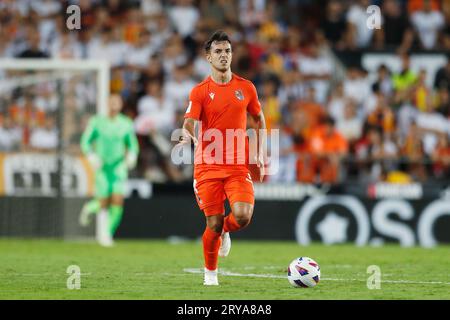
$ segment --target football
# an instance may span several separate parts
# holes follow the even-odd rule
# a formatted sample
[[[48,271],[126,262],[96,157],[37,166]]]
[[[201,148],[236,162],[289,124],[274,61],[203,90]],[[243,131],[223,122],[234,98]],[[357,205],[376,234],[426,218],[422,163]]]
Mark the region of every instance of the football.
[[[288,267],[287,274],[288,280],[291,285],[295,287],[304,287],[302,288],[312,287],[316,286],[320,279],[320,267],[317,262],[312,259],[308,257],[299,257],[292,261]]]

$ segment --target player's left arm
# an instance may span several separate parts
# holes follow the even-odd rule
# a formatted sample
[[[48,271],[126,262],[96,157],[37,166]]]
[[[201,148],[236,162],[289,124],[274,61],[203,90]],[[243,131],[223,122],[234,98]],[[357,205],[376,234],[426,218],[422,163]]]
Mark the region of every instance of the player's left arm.
[[[267,134],[265,118],[262,110],[256,115],[251,115],[256,125],[256,129],[258,145],[257,161],[257,165],[260,171],[260,182],[262,182],[264,178],[265,172],[265,165],[267,161],[266,157],[267,155]]]
[[[131,123],[127,132],[125,136],[125,142],[127,149],[126,162],[128,169],[132,169],[136,166],[138,154],[139,152],[139,146],[137,138],[134,129],[133,124]]]
[[[92,146],[94,142],[95,142],[99,135],[98,124],[99,119],[95,116],[90,119],[86,128],[83,132],[80,142],[81,151],[87,158],[87,159],[95,171],[96,170],[102,167],[102,159],[96,154],[95,150]]]
[[[250,115],[253,119],[256,125],[256,129],[258,145],[257,159],[257,165],[259,169],[260,173],[260,182],[262,182],[264,178],[265,173],[265,169],[267,150],[267,135],[266,124],[264,114],[261,107],[261,103],[259,101],[256,89],[253,84],[251,86],[251,99],[247,109]]]

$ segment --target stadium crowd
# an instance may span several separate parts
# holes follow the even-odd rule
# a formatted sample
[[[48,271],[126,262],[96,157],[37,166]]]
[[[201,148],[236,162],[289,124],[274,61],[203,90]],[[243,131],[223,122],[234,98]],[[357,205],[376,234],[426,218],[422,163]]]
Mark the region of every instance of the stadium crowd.
[[[181,126],[190,90],[209,74],[210,66],[205,60],[202,45],[213,30],[223,29],[231,36],[233,48],[232,72],[255,82],[269,129],[280,129],[280,169],[277,174],[267,177],[266,181],[337,183],[343,181],[383,181],[400,182],[448,179],[450,172],[450,60],[434,74],[432,83],[427,82],[427,70],[414,71],[410,58],[412,52],[450,52],[450,2],[443,0],[378,1],[360,0],[345,1],[279,0],[175,0],[171,1],[149,0],[122,1],[118,0],[1,0],[0,5],[0,57],[80,59],[107,59],[111,66],[111,91],[120,93],[125,101],[124,113],[133,118],[142,150],[135,175],[154,181],[180,182],[191,178],[191,172],[184,167],[177,167],[170,160],[172,143],[169,139],[172,130]],[[54,84],[23,90],[9,99],[0,98],[0,151],[29,150],[55,150],[59,137],[55,122],[58,105]],[[71,128],[66,140],[76,145],[88,114],[95,109],[95,94],[88,84],[69,85],[64,124]],[[397,54],[403,69],[396,73],[383,63],[373,75],[361,66],[360,55],[367,51],[386,51]],[[81,8],[81,30],[67,30],[65,8],[73,3]],[[367,17],[366,8],[372,4],[380,5],[382,29],[369,29],[366,24]]]

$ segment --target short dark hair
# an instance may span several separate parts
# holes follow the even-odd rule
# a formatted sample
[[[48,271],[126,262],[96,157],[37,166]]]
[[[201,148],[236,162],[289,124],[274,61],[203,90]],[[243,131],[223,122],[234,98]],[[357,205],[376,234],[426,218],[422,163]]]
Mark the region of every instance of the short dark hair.
[[[214,32],[206,42],[204,45],[204,48],[205,52],[209,52],[211,48],[212,43],[215,41],[221,42],[226,41],[230,43],[231,45],[231,42],[227,34],[227,33],[222,30],[218,30]]]

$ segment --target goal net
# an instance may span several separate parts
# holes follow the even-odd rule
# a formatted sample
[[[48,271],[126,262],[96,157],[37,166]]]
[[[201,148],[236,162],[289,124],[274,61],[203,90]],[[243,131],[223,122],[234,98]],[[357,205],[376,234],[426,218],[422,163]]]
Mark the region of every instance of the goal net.
[[[94,222],[89,228],[81,228],[78,223],[78,215],[84,202],[93,195],[93,172],[86,159],[82,156],[79,145],[80,138],[89,118],[94,114],[106,112],[109,89],[109,64],[105,61],[38,59],[0,59],[0,237],[59,237],[68,238],[93,237],[95,232]]]

